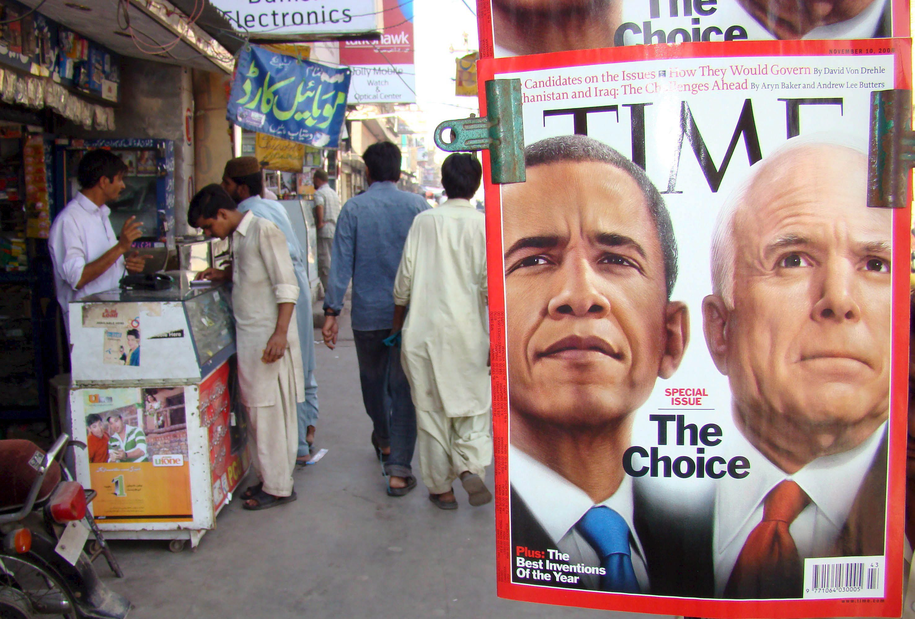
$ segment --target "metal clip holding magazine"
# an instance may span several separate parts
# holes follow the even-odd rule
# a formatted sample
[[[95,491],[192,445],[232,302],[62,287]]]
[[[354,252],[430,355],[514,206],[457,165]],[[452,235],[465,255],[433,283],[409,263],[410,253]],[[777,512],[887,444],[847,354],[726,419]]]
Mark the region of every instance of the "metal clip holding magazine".
[[[445,121],[436,128],[434,136],[435,143],[440,149],[450,152],[462,152],[489,149],[492,183],[499,184],[525,182],[523,125],[521,111],[521,87],[519,79],[497,79],[486,81],[485,86],[487,109],[487,116]],[[449,128],[455,136],[452,141],[446,142],[442,136]]]
[[[912,90],[893,90],[875,91],[871,93],[867,206],[874,208],[905,208],[907,204],[908,177],[915,164],[915,134],[912,130]]]

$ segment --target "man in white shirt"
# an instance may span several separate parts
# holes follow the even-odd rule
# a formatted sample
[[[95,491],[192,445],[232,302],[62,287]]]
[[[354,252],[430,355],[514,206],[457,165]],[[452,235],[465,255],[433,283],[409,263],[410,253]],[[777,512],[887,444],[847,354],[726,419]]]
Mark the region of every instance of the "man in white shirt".
[[[478,160],[470,154],[451,154],[442,164],[442,182],[450,199],[437,208],[427,210],[416,216],[408,234],[394,285],[395,310],[392,331],[402,333],[402,365],[409,381],[417,419],[420,468],[432,502],[441,509],[455,509],[458,505],[451,487],[455,479],[460,478],[473,506],[484,505],[493,499],[484,482],[485,470],[492,460],[491,409],[491,385],[488,363],[489,348],[487,302],[485,218],[469,201],[480,187],[482,169]]]
[[[329,184],[327,172],[321,168],[314,170],[313,183],[316,190],[314,195],[315,209],[315,224],[317,232],[317,251],[318,273],[322,288],[326,291],[331,265],[331,258],[333,242],[336,228],[336,222],[340,212],[340,202],[337,193]]]
[[[684,303],[669,300],[676,278],[676,245],[670,218],[660,194],[640,168],[608,146],[582,135],[549,138],[526,148],[527,182],[502,187],[503,232],[510,425],[509,476],[512,488],[511,507],[512,565],[519,559],[552,561],[568,578],[546,581],[513,573],[514,582],[646,594],[650,586],[645,551],[636,530],[631,479],[623,472],[622,457],[630,442],[634,414],[648,398],[658,378],[670,378],[678,368],[688,342],[688,311]],[[602,536],[603,531],[612,531],[611,539]]]
[[[94,150],[86,153],[80,161],[77,170],[77,178],[81,189],[74,199],[59,213],[52,224],[49,236],[49,245],[54,271],[57,298],[62,308],[65,326],[69,334],[68,311],[70,302],[95,293],[117,288],[126,271],[142,272],[146,258],[135,251],[126,256],[133,242],[142,235],[141,224],[131,217],[124,223],[119,238],[115,236],[109,220],[110,209],[104,204],[117,198],[125,187],[124,176],[128,167],[119,157],[107,150]]]
[[[722,479],[717,490],[713,552],[716,595],[737,599],[803,597],[802,560],[815,557],[884,555],[886,490],[886,422],[888,418],[891,346],[891,304],[892,212],[865,207],[867,160],[865,154],[848,147],[795,139],[753,167],[749,180],[722,210],[713,239],[712,266],[713,293],[703,301],[704,335],[716,367],[730,379],[733,419],[749,445],[738,445],[752,463],[746,479]],[[762,551],[761,541],[766,535],[783,549],[779,560]],[[769,514],[779,512],[784,526],[776,532]]]

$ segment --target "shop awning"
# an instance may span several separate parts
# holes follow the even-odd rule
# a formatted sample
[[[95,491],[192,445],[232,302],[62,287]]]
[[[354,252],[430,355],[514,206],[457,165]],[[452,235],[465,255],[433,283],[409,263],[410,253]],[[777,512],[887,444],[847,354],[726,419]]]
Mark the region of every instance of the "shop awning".
[[[233,54],[243,43],[232,31],[231,26],[219,12],[206,0],[23,0],[23,4],[30,8],[39,7],[37,11],[121,55],[210,71],[219,70],[230,73],[233,67]]]

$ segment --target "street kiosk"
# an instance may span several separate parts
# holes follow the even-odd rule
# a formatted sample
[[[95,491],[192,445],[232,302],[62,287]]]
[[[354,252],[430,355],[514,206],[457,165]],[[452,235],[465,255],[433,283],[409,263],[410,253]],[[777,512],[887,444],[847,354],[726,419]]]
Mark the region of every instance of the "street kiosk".
[[[88,443],[88,450],[77,450],[76,469],[79,482],[99,493],[89,508],[108,539],[170,539],[172,550],[181,550],[189,539],[194,548],[205,532],[216,527],[215,517],[228,502],[249,466],[243,423],[236,423],[230,361],[236,350],[229,292],[224,286],[192,281],[192,272],[176,272],[157,276],[161,290],[116,290],[92,295],[70,305],[69,318],[73,385],[69,396],[73,436]]]

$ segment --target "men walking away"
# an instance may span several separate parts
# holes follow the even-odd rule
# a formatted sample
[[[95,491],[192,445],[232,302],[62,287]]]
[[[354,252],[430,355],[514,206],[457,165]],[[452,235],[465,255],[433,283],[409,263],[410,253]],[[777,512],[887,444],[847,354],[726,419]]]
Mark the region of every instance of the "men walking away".
[[[313,330],[312,303],[306,253],[297,239],[285,208],[274,200],[259,197],[263,188],[263,176],[257,158],[248,156],[232,159],[226,164],[221,185],[235,201],[241,214],[250,211],[256,216],[272,222],[283,232],[295,272],[299,288],[296,313],[305,382],[305,401],[298,404],[298,439],[297,464],[304,465],[312,458],[318,413],[317,383],[314,374],[315,364],[314,341],[311,335]]]
[[[326,293],[331,263],[331,254],[337,219],[340,211],[339,197],[334,189],[329,185],[327,172],[319,168],[313,173],[313,183],[316,190],[314,197],[315,205],[315,224],[317,232],[317,251],[318,273],[323,289]]]
[[[272,222],[238,210],[235,203],[221,186],[213,184],[204,188],[192,199],[188,213],[188,222],[211,236],[224,239],[232,235],[233,259],[231,275],[211,268],[198,275],[199,280],[231,277],[233,282],[232,303],[236,325],[240,395],[249,415],[249,431],[254,444],[253,462],[260,481],[242,493],[244,509],[259,510],[296,500],[292,475],[295,464],[297,441],[296,403],[304,400],[304,384],[298,330],[294,315],[299,289],[283,233]]]
[[[432,502],[441,509],[455,509],[458,505],[452,490],[452,482],[459,477],[468,493],[470,505],[484,505],[493,499],[483,480],[486,468],[492,458],[490,375],[488,370],[487,293],[484,215],[469,202],[481,184],[482,168],[477,159],[470,154],[451,154],[442,165],[442,183],[449,199],[441,205],[417,216],[407,238],[394,287],[395,312],[393,331],[402,329],[402,360],[416,410],[421,473]]]
[[[336,344],[339,326],[336,318],[343,308],[345,292],[352,278],[352,320],[364,405],[373,423],[372,443],[389,479],[387,493],[392,496],[404,496],[416,485],[411,466],[416,437],[416,419],[408,382],[401,367],[399,351],[386,345],[384,340],[390,336],[394,311],[393,288],[405,241],[414,217],[429,207],[421,196],[400,191],[394,185],[400,177],[401,152],[397,146],[389,142],[372,144],[363,155],[369,187],[367,191],[347,201],[340,214],[334,239],[327,293],[324,301],[325,323],[322,331],[325,344],[332,349]]]

